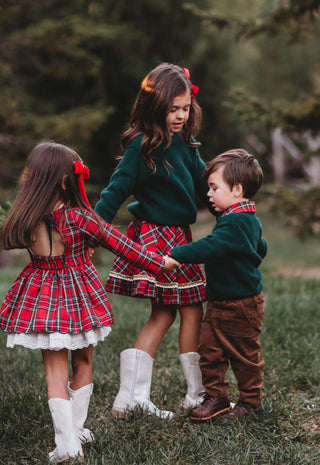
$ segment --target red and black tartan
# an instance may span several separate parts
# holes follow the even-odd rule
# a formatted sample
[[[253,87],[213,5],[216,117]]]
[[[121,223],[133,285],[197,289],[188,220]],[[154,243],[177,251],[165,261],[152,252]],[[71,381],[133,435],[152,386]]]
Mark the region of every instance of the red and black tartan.
[[[64,212],[60,209],[50,215],[54,221],[58,232],[60,227],[60,220],[62,215],[61,231],[65,247],[64,255],[46,257],[35,255],[30,251],[31,261],[22,271],[11,287],[1,307],[0,314],[0,328],[7,332],[14,333],[46,332],[77,333],[90,330],[95,327],[110,326],[113,322],[112,310],[105,290],[97,271],[89,260],[88,251],[88,241],[94,245],[101,245],[124,258],[139,265],[153,273],[161,273],[164,262],[163,258],[142,248],[109,224],[101,221],[104,228],[102,232],[95,215],[88,211],[83,212],[78,208],[69,207]]]
[[[256,212],[255,202],[253,201],[243,201],[234,204],[227,208],[222,214],[222,216],[224,216],[233,213],[240,213],[244,212],[245,213]]]
[[[205,293],[205,279],[200,266],[193,264],[182,264],[180,269],[158,275],[156,277],[134,265],[126,262],[119,257],[116,257],[109,275],[106,286],[107,292],[110,292],[133,297],[149,297],[154,302],[166,304],[187,305],[199,303],[206,300]],[[145,247],[151,252],[156,252],[162,255],[169,253],[172,248],[178,245],[183,245],[192,241],[191,232],[189,226],[166,226],[149,223],[143,220],[134,219],[129,225],[127,231],[127,235],[134,241]]]

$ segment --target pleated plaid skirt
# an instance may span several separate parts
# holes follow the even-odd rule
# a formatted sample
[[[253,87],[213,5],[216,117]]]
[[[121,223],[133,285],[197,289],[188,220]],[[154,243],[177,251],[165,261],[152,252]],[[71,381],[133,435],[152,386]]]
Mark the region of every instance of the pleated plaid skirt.
[[[184,264],[178,269],[155,276],[126,262],[120,257],[116,257],[109,275],[106,286],[106,291],[127,296],[151,298],[152,301],[156,303],[180,305],[187,305],[200,303],[206,300],[205,293],[205,279],[201,267],[195,264]],[[129,225],[127,230],[127,234],[131,239],[152,252],[156,252],[162,255],[166,255],[173,247],[186,244],[192,241],[191,229],[187,226],[166,226],[149,223],[143,220],[134,219]]]
[[[67,333],[76,334],[105,326],[110,327],[113,322],[113,316],[110,304],[102,282],[96,270],[89,260],[77,266],[68,266],[66,257],[62,256],[56,257],[47,257],[33,256],[31,261],[22,271],[9,290],[1,307],[0,314],[0,328],[9,333],[51,333],[58,332],[63,334]]]

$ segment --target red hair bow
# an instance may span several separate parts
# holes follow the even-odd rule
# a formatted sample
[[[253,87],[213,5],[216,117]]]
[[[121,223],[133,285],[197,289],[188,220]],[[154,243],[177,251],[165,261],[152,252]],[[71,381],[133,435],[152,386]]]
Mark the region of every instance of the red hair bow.
[[[199,87],[193,84],[192,85],[192,95],[195,97],[197,94],[199,90]],[[186,68],[182,68],[182,70],[189,80],[191,81],[189,69]]]
[[[84,178],[89,180],[89,168],[80,161],[76,161],[75,163],[74,161],[74,174],[79,176],[78,177],[78,185],[80,194],[85,203],[90,207],[91,207],[86,194],[84,183]]]

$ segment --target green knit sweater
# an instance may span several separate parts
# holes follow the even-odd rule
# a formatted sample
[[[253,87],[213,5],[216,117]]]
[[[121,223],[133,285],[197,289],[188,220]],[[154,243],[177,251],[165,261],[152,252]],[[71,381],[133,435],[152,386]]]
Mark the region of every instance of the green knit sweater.
[[[207,299],[212,300],[232,300],[257,295],[262,289],[261,273],[258,268],[267,251],[267,245],[262,236],[262,226],[254,212],[247,213],[241,212],[219,216],[211,234],[204,238],[186,245],[176,247],[171,250],[173,258],[182,263],[204,263],[207,283]]]
[[[169,164],[163,165],[162,146],[155,151],[157,169],[155,173],[147,166],[140,153],[141,136],[136,137],[128,146],[116,170],[112,176],[109,184],[101,193],[101,197],[94,210],[106,221],[111,223],[122,203],[131,195],[135,196],[136,201],[128,205],[128,209],[136,218],[159,224],[180,226],[194,223],[196,219],[197,208],[195,198],[196,190],[204,200],[209,187],[202,178],[205,164],[199,155],[198,150],[187,145],[179,134],[174,134],[169,148],[166,153],[166,159]]]

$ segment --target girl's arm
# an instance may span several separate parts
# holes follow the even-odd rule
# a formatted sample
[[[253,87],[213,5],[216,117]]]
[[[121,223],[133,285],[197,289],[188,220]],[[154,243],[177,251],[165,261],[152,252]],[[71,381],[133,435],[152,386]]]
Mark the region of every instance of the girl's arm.
[[[139,170],[140,158],[140,153],[135,143],[131,143],[127,148],[116,170],[112,176],[109,185],[101,191],[100,198],[94,209],[106,222],[111,223],[117,212],[124,201],[133,193]]]
[[[201,196],[203,200],[207,200],[207,196],[206,195],[209,189],[207,184],[204,180],[203,177],[203,173],[206,167],[205,163],[201,158],[198,150],[196,150],[194,161],[194,166],[192,175],[193,177],[195,187],[197,191]]]
[[[98,221],[94,214],[88,211],[85,212],[85,216],[82,212],[75,209],[73,212],[73,220],[78,226],[82,234],[86,235],[94,245],[99,245],[122,257],[127,261],[132,263],[154,274],[158,274],[164,271],[170,271],[174,268],[180,265],[173,259],[166,259],[155,253],[149,251],[133,241],[128,237],[119,232],[116,228],[100,219],[103,228],[102,232]]]
[[[200,196],[201,199],[209,209],[211,213],[217,216],[216,212],[210,203],[207,195],[209,188],[207,182],[203,178],[203,173],[206,167],[205,163],[200,156],[199,152],[200,151],[196,150],[194,167],[192,175],[193,175],[193,179],[196,190]]]

